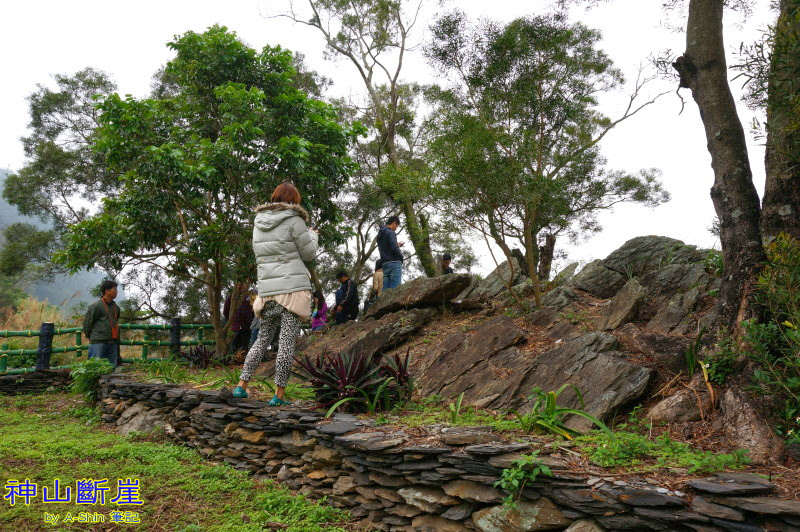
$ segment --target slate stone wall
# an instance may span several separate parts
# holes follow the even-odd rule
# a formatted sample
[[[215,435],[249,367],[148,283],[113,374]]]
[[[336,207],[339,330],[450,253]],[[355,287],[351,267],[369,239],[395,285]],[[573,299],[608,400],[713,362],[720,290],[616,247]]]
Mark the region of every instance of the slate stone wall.
[[[69,375],[71,370],[68,369],[64,370],[39,370],[34,372],[17,375],[0,375],[0,394],[11,395],[42,392],[48,389],[61,389],[66,387],[71,381]]]
[[[174,386],[134,382],[113,374],[102,378],[103,422],[127,426],[139,419],[155,420],[173,440],[192,447],[204,455],[258,475],[275,476],[291,488],[349,510],[366,530],[407,531],[462,531],[505,532],[536,530],[598,531],[602,530],[789,531],[800,530],[800,503],[769,496],[775,487],[758,476],[746,474],[723,474],[692,482],[682,491],[672,491],[643,480],[591,477],[569,473],[563,463],[546,455],[547,449],[542,449],[543,459],[554,468],[554,475],[526,487],[515,510],[502,506],[503,493],[492,486],[503,470],[522,453],[531,451],[529,444],[505,442],[486,428],[432,428],[424,433],[436,435],[435,443],[424,443],[413,430],[368,426],[349,415],[337,415],[335,419],[323,419],[320,412],[299,408],[271,408],[261,401],[233,399],[229,393],[183,389]]]

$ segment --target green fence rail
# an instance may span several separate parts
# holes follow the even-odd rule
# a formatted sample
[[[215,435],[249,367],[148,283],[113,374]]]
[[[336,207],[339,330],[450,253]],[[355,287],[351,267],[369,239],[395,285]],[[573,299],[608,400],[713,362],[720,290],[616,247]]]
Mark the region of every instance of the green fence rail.
[[[31,372],[40,369],[64,369],[72,366],[60,366],[56,368],[50,368],[50,355],[69,352],[77,352],[80,357],[83,351],[88,351],[88,344],[83,344],[83,335],[81,327],[58,328],[52,323],[42,323],[40,330],[12,331],[4,330],[0,331],[0,338],[23,337],[39,337],[39,345],[37,349],[10,349],[8,343],[0,344],[0,374],[15,374]],[[169,347],[172,354],[177,354],[182,346],[214,345],[214,341],[204,339],[204,331],[214,327],[209,324],[182,324],[180,318],[172,318],[169,324],[120,324],[120,330],[140,330],[145,331],[144,340],[130,340],[120,339],[119,344],[123,346],[142,346],[141,360],[148,360],[149,347]],[[8,355],[37,355],[36,367],[28,368],[8,369]],[[65,335],[74,334],[75,340],[75,346],[52,347],[53,336]],[[170,340],[150,340],[146,331],[170,331]],[[195,340],[185,340],[181,339],[182,331],[195,330]],[[129,358],[121,361],[130,362]]]

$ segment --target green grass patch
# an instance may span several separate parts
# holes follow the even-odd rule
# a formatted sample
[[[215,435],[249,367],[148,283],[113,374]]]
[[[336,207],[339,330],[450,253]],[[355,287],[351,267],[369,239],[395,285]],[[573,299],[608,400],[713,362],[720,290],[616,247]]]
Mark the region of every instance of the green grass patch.
[[[44,394],[15,397],[0,396],[0,463],[2,496],[9,492],[4,487],[10,478],[38,484],[39,494],[27,507],[20,499],[12,507],[7,500],[0,498],[0,530],[30,531],[43,529],[84,530],[93,525],[83,523],[44,525],[44,512],[63,516],[68,512],[75,516],[82,512],[105,514],[105,528],[110,527],[109,514],[113,511],[133,511],[139,514],[140,523],[120,525],[129,530],[146,530],[261,531],[269,523],[284,523],[294,532],[345,531],[347,514],[324,503],[315,503],[272,482],[255,482],[248,475],[229,466],[209,463],[194,450],[177,445],[138,441],[94,428],[98,418],[96,412],[85,407],[77,394]],[[75,482],[84,478],[109,480],[106,505],[75,504]],[[117,493],[117,479],[139,479],[139,493],[144,505],[116,505],[109,502]],[[64,504],[46,504],[42,502],[41,489],[47,485],[52,493],[55,478],[60,480],[62,495],[65,486],[72,486],[72,502]]]
[[[667,468],[686,468],[689,474],[708,474],[720,471],[741,469],[750,462],[746,450],[738,450],[730,454],[719,454],[708,451],[696,450],[688,444],[672,440],[666,435],[650,439],[645,435],[621,431],[610,433],[595,431],[575,438],[579,450],[587,455],[593,463],[602,467],[621,467],[627,470],[646,471]]]

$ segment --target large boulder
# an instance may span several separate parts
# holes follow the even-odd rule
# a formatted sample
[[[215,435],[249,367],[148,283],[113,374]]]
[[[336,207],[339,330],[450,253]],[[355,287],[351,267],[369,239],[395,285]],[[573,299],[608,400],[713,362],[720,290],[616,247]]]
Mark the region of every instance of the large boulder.
[[[567,382],[579,388],[585,402],[583,410],[603,421],[621,407],[639,398],[644,392],[653,375],[653,370],[628,362],[613,351],[618,345],[616,338],[608,333],[595,332],[586,334],[567,343],[538,355],[521,383],[521,390],[528,392],[535,386],[545,391],[556,390]],[[572,389],[568,388],[558,398],[559,406],[580,407],[579,399]],[[592,423],[580,416],[571,416],[566,423],[568,427],[578,430],[586,430],[592,427]],[[521,407],[530,406],[530,401],[526,401]]]
[[[658,270],[668,265],[703,262],[707,252],[698,249],[694,246],[688,245],[679,240],[667,237],[650,235],[638,237],[629,240],[603,260],[603,265],[608,268],[628,277],[639,276],[648,272]]]
[[[542,297],[542,306],[551,309],[560,310],[570,305],[579,299],[579,296],[570,288],[566,286],[559,286],[545,293]]]
[[[635,278],[630,280],[619,290],[598,320],[598,329],[603,330],[613,330],[630,321],[634,318],[638,310],[646,295],[646,291]]]
[[[391,312],[408,309],[437,306],[448,302],[463,292],[471,282],[472,276],[468,274],[452,274],[429,278],[420,277],[393,289],[384,291],[379,299],[371,306],[364,318],[378,318]]]
[[[605,266],[601,260],[597,260],[588,264],[573,278],[566,284],[570,287],[584,291],[593,296],[601,298],[611,298],[626,282],[626,277],[620,273]]]
[[[566,282],[573,278],[579,266],[579,262],[573,262],[568,265],[562,270],[556,274],[551,282],[551,285],[557,286]]]
[[[313,334],[300,342],[297,349],[300,354],[317,355],[334,352],[347,352],[373,356],[379,353],[390,351],[404,342],[438,314],[438,309],[432,308],[415,309],[388,314],[376,320],[352,321],[333,327],[324,334]]]
[[[526,278],[523,267],[516,257],[512,257],[511,262],[507,261],[502,263],[484,279],[480,281],[468,295],[469,298],[484,298],[491,299],[497,296],[503,291],[508,289],[508,286],[515,286],[523,282]]]
[[[655,333],[667,334],[671,333],[676,334],[686,334],[690,331],[692,323],[690,317],[696,308],[699,301],[700,294],[698,288],[693,288],[686,292],[676,294],[659,308],[656,314],[648,323],[646,327],[647,331]]]
[[[624,351],[641,354],[658,366],[676,374],[685,368],[685,351],[690,348],[691,341],[683,336],[644,332],[632,323],[629,323],[613,332],[619,340]]]
[[[422,395],[437,394],[454,397],[463,392],[468,403],[479,402],[483,406],[495,405],[502,406],[509,403],[520,379],[533,361],[515,346],[527,340],[525,333],[515,325],[512,319],[503,316],[480,325],[467,333],[459,331],[451,335],[421,358],[421,364],[416,369],[416,383]]]
[[[647,411],[645,417],[655,423],[692,422],[699,421],[712,412],[714,404],[703,379],[702,374],[698,372],[687,387],[681,389],[657,403]]]

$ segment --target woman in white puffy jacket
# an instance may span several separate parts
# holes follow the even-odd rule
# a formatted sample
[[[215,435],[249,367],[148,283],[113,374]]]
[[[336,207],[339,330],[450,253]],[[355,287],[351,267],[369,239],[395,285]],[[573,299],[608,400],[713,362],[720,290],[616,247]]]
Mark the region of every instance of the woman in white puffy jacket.
[[[280,330],[275,372],[276,393],[269,403],[272,407],[290,404],[284,394],[294,356],[295,343],[299,333],[301,320],[308,320],[311,308],[311,288],[310,275],[304,263],[313,259],[318,247],[318,236],[316,231],[307,227],[309,220],[308,213],[300,206],[301,196],[296,187],[289,183],[283,183],[276,188],[271,197],[271,203],[259,206],[256,210],[253,235],[253,246],[256,258],[258,298],[254,301],[254,312],[260,320],[259,334],[247,355],[238,385],[233,392],[234,397],[247,398],[247,385],[264,354],[273,341],[276,331]]]

